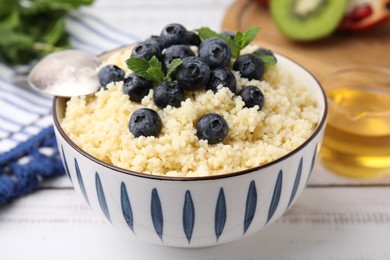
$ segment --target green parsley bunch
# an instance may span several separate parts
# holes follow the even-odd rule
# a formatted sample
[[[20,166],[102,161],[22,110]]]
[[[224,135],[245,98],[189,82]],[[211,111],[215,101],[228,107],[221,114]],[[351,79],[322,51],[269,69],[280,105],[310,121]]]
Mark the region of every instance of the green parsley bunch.
[[[0,60],[10,65],[26,64],[51,52],[66,49],[70,47],[68,35],[65,29],[65,15],[70,11],[85,5],[91,5],[94,0],[0,0]]]

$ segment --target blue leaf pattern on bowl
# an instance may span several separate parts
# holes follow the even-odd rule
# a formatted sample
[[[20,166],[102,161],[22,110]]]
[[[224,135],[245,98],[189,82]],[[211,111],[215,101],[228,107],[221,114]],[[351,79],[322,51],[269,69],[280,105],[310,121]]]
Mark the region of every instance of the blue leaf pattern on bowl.
[[[257,203],[257,191],[255,183],[256,182],[252,180],[249,186],[248,192],[247,194],[246,205],[244,221],[244,235],[252,222],[254,216],[256,211]]]
[[[105,196],[102,184],[98,173],[96,171],[95,176],[95,183],[98,199],[100,206],[103,212],[107,219],[111,222],[111,220],[108,207]]]
[[[184,204],[183,209],[183,226],[184,232],[188,241],[189,244],[192,236],[195,220],[195,210],[193,202],[190,191],[188,189],[185,194]]]
[[[122,181],[120,189],[121,190],[120,194],[121,198],[121,207],[123,216],[130,229],[134,232],[134,222],[132,209],[125,184]]]
[[[217,240],[217,242],[222,233],[224,228],[227,216],[226,202],[223,188],[221,188],[219,192],[219,193],[216,206],[215,215],[215,232]]]
[[[315,147],[311,162],[310,170],[307,178],[306,183],[308,182],[310,178],[314,168],[316,159],[317,151],[318,142]]]
[[[300,183],[301,177],[302,172],[303,158],[301,157],[298,168],[296,176],[293,187],[289,202],[287,207],[288,209],[290,205],[294,199]]]
[[[157,234],[160,238],[162,241],[163,231],[163,221],[164,223],[163,216],[161,202],[159,197],[158,192],[156,188],[155,187],[152,191],[151,204],[151,214],[152,220],[155,230]]]
[[[267,223],[268,223],[276,211],[280,200],[282,187],[283,177],[283,172],[281,169],[280,171],[277,178],[277,179],[272,198],[268,214]]]
[[[77,179],[79,183],[80,189],[84,197],[88,204],[90,204],[89,201],[84,184],[84,183],[80,170],[78,163],[76,158],[74,159],[75,163],[75,167],[76,171]]]
[[[314,153],[312,159],[310,170],[310,175],[313,170],[315,163],[317,152],[317,148],[318,144],[316,144],[314,151]]]
[[[64,164],[65,171],[70,181],[73,183],[73,181],[71,177],[69,169],[66,158],[63,147],[61,144],[62,157]]]

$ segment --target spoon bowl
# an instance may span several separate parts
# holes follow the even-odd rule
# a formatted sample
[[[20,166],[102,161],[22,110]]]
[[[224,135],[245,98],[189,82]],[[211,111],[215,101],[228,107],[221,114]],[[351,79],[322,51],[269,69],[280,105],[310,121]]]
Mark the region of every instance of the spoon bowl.
[[[37,63],[28,75],[28,82],[31,87],[46,94],[63,97],[68,97],[92,94],[96,92],[100,89],[101,85],[98,80],[97,69],[101,64],[101,61],[94,55],[78,50],[67,50],[50,54]]]

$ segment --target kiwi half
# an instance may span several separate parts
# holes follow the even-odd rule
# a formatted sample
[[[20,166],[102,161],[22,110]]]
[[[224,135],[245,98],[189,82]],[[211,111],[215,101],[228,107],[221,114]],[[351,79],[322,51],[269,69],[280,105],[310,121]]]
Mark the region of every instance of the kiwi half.
[[[270,2],[271,15],[278,26],[285,35],[293,40],[306,41],[319,39],[329,35],[337,28],[346,11],[349,0],[271,0]]]

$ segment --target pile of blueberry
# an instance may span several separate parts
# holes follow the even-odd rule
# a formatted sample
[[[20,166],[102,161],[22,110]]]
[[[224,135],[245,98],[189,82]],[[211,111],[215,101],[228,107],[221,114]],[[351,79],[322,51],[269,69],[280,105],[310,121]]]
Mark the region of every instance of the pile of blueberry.
[[[169,24],[163,28],[159,36],[152,36],[135,46],[130,57],[139,57],[148,61],[155,57],[160,61],[162,70],[166,74],[172,60],[180,58],[181,62],[168,81],[155,82],[149,81],[133,72],[125,78],[125,72],[120,68],[114,65],[108,65],[102,68],[99,73],[100,84],[105,87],[109,82],[124,81],[123,92],[128,95],[131,101],[139,102],[148,94],[150,89],[154,89],[153,99],[157,107],[163,109],[168,106],[179,107],[186,98],[186,93],[203,89],[210,90],[217,92],[220,86],[226,87],[236,95],[236,78],[229,67],[232,56],[231,49],[226,41],[218,37],[213,37],[202,40],[194,31],[187,31],[185,27],[179,24]],[[131,116],[129,123],[129,130],[135,137],[144,136],[157,136],[161,131],[162,123],[158,113],[151,109],[143,108],[135,111]],[[213,113],[202,115],[196,125],[198,139],[207,140],[209,144],[219,143],[226,137],[228,130],[228,125],[221,115]],[[235,59],[232,69],[239,72],[243,78],[260,80],[263,75],[265,66],[263,61],[255,53],[242,55]],[[238,94],[244,102],[246,107],[258,106],[260,110],[264,103],[264,95],[258,87],[252,86],[245,86]],[[273,53],[261,48],[255,51],[273,55]],[[190,46],[198,46],[198,54],[194,53]],[[233,40],[235,35],[228,34]]]

